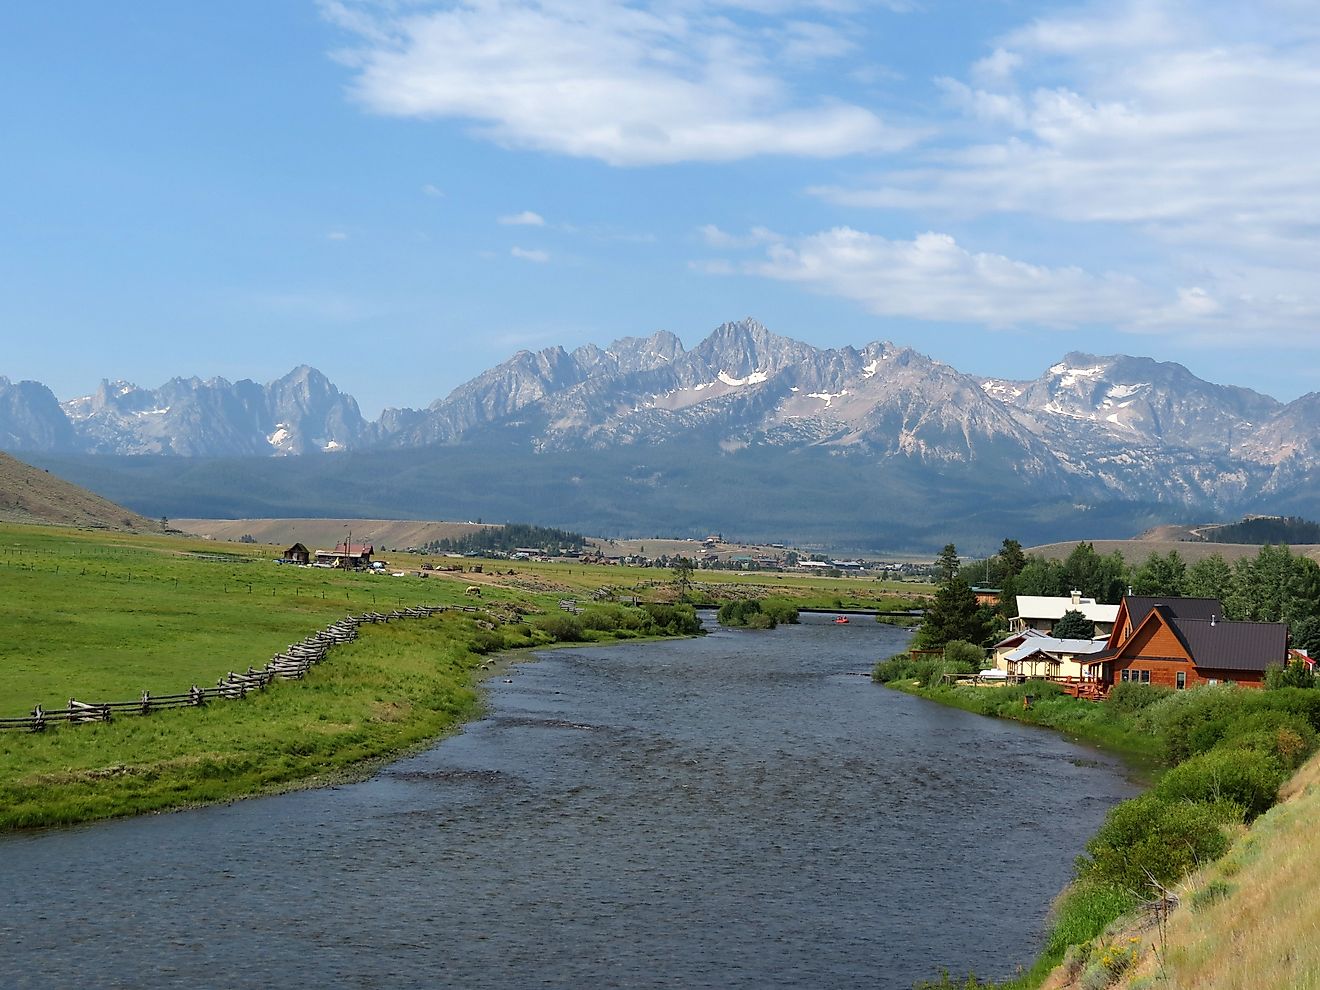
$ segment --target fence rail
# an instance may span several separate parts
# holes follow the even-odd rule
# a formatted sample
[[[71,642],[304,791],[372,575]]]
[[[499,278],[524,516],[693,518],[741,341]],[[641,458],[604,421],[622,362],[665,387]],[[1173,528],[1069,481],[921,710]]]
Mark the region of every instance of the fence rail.
[[[459,605],[420,605],[397,609],[387,613],[371,612],[341,619],[278,652],[261,668],[249,667],[246,672],[230,672],[218,679],[214,687],[191,686],[187,691],[174,694],[152,694],[146,691],[136,700],[107,702],[86,702],[71,698],[63,709],[43,709],[39,704],[26,716],[0,718],[0,730],[44,731],[48,726],[111,721],[119,715],[146,715],[158,710],[182,707],[201,707],[213,701],[240,700],[252,692],[264,690],[276,680],[302,680],[313,666],[323,661],[332,647],[356,640],[360,624],[387,623],[398,619],[427,617],[448,611],[476,612],[478,607]]]

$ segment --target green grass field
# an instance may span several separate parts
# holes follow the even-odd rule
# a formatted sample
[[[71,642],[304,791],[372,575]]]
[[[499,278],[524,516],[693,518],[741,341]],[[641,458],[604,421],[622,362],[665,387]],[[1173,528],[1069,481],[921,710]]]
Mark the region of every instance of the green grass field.
[[[42,733],[11,730],[0,733],[0,830],[77,822],[239,797],[352,771],[451,730],[478,711],[481,654],[494,649],[548,644],[554,636],[525,623],[500,625],[502,605],[559,616],[558,601],[606,587],[649,600],[673,601],[678,591],[669,572],[601,566],[483,562],[483,572],[418,574],[423,559],[403,557],[409,576],[395,577],[276,565],[272,547],[174,537],[14,525],[0,527],[0,718],[63,708],[71,697],[83,702],[120,701],[214,685],[227,672],[262,666],[275,653],[343,616],[416,604],[473,604],[465,589],[480,584],[482,612],[364,626],[357,642],[337,648],[301,682],[282,682],[240,701],[118,717],[111,723],[52,726]],[[694,599],[780,596],[808,605],[912,603],[881,582],[807,577],[701,573],[691,589]],[[637,630],[591,631],[594,641],[637,636]],[[902,593],[920,592],[920,586],[900,585]]]

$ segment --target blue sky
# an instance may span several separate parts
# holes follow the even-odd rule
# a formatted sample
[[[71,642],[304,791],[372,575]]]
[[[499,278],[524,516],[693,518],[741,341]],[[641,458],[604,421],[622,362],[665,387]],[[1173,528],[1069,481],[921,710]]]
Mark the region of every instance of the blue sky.
[[[360,0],[49,2],[5,10],[0,174],[0,323],[5,329],[0,375],[46,381],[62,400],[92,391],[103,376],[155,387],[174,374],[272,380],[302,362],[319,367],[375,417],[383,406],[422,406],[516,351],[672,330],[691,346],[722,321],[753,315],[775,331],[825,347],[893,339],[975,374],[1032,378],[1069,350],[1144,354],[1287,399],[1315,389],[1320,359],[1320,11],[1300,0],[1102,3],[803,0],[541,0]]]

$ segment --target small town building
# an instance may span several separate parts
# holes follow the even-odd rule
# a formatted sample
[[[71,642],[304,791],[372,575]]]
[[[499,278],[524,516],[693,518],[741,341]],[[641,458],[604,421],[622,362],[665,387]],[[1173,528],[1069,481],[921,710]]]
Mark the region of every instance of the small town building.
[[[1044,636],[1028,636],[1020,646],[1006,654],[997,668],[1004,671],[1010,679],[1024,680],[1030,678],[1077,681],[1087,679],[1087,665],[1093,656],[1107,649],[1106,640],[1074,639],[1061,639]]]
[[[997,606],[1000,601],[1003,589],[985,587],[973,586],[971,590],[979,606],[981,605]]]
[[[356,544],[340,543],[335,546],[333,550],[317,550],[315,554],[315,562],[319,564],[327,564],[348,569],[369,567],[374,550],[374,546],[370,544]]]
[[[1027,629],[1020,632],[1011,633],[1007,636],[992,646],[990,656],[994,667],[1001,670],[1006,670],[1004,660],[1007,655],[1022,646],[1028,639],[1045,637],[1045,634],[1033,629]]]
[[[304,565],[310,563],[311,557],[310,551],[305,545],[299,542],[284,550],[281,559],[286,562]]]
[[[1032,596],[1020,595],[1016,597],[1018,614],[1010,623],[1012,631],[1019,632],[1029,628],[1048,634],[1052,633],[1054,626],[1067,611],[1077,611],[1095,623],[1097,635],[1110,634],[1118,617],[1120,606],[1099,604],[1092,598],[1081,596],[1079,591],[1074,590],[1069,597],[1055,596]]]

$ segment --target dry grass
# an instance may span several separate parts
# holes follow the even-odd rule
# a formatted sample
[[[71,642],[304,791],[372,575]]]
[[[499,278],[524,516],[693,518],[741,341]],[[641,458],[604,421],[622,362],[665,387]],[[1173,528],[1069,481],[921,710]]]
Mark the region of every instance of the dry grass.
[[[363,519],[327,519],[309,518],[220,520],[216,519],[177,518],[170,521],[171,526],[190,533],[216,540],[235,541],[248,534],[260,543],[286,548],[299,541],[313,550],[332,547],[350,532],[354,543],[370,543],[377,546],[400,547],[418,546],[437,540],[458,538],[487,527],[465,522]]]
[[[113,530],[159,530],[159,524],[44,471],[33,467],[6,454],[0,452],[0,521],[12,523],[74,526]]]
[[[1154,947],[1118,986],[1130,990],[1276,990],[1300,990],[1320,987],[1320,862],[1315,851],[1315,827],[1320,818],[1320,759],[1320,755],[1307,762],[1283,790],[1286,800],[1260,818],[1223,859],[1196,874],[1183,886],[1181,906],[1172,914],[1163,936],[1149,932],[1146,943]]]
[[[1098,554],[1105,555],[1118,551],[1129,565],[1140,565],[1153,553],[1165,555],[1174,550],[1189,564],[1218,553],[1231,564],[1242,558],[1254,558],[1259,554],[1260,546],[1252,544],[1227,544],[1141,538],[1130,540],[1090,540]],[[1026,552],[1053,560],[1064,560],[1082,541],[1066,541],[1027,548]],[[1320,561],[1320,545],[1293,545],[1290,549],[1294,555],[1309,557]]]

